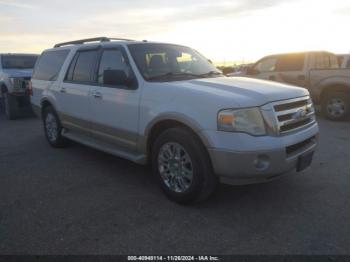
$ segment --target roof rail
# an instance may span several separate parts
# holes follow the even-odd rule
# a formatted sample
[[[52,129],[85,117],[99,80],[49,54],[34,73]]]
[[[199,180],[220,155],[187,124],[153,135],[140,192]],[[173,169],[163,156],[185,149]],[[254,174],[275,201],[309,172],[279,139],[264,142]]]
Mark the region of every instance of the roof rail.
[[[54,44],[54,48],[70,45],[74,45],[83,44],[91,42],[108,42],[117,40],[118,41],[133,41],[135,40],[120,38],[115,38],[101,37],[97,37],[95,38],[91,38],[78,40],[66,42],[56,44],[55,46]]]

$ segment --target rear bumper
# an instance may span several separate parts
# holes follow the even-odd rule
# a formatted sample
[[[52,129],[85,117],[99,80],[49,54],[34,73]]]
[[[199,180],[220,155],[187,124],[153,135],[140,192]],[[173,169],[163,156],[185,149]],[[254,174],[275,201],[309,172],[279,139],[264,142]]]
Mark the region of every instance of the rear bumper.
[[[241,148],[236,147],[231,150],[227,148],[208,148],[209,153],[215,173],[219,176],[222,183],[233,184],[245,184],[266,182],[290,171],[296,170],[298,163],[298,158],[302,155],[314,152],[317,146],[318,134],[318,126],[316,124],[301,132],[287,137],[279,137],[273,138],[273,144],[269,138],[263,137],[254,137],[247,135],[245,139],[261,140],[256,143],[255,150],[251,150],[254,146],[254,141],[240,141],[238,144]],[[233,141],[228,141],[228,145]]]

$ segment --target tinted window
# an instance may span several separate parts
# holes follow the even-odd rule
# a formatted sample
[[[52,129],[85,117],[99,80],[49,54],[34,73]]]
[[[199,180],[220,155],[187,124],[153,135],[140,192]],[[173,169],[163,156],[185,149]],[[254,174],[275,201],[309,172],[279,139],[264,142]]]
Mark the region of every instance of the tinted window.
[[[45,80],[50,81],[54,81],[56,80],[62,66],[69,52],[69,50],[58,50],[56,51],[48,51],[43,53],[40,57],[37,64],[36,64],[33,76],[34,79]]]
[[[337,57],[339,65],[342,65],[344,60],[344,56],[339,56]]]
[[[334,55],[329,55],[330,61],[330,67],[333,68],[339,68],[340,66],[339,62],[336,56]]]
[[[277,58],[276,57],[272,57],[270,58],[266,58],[262,60],[256,65],[254,69],[258,71],[259,72],[271,72],[275,71]]]
[[[2,61],[2,68],[7,69],[33,69],[36,62],[38,56],[20,55],[3,55],[1,59]]]
[[[326,53],[322,53],[316,55],[315,67],[318,69],[326,69],[335,68],[339,68],[339,63],[337,57],[334,55]]]
[[[94,80],[94,68],[95,68],[98,51],[96,50],[92,50],[94,51],[82,51],[78,53],[78,57],[77,57],[72,76],[72,80],[74,81],[81,82],[93,82]],[[71,67],[74,64],[72,63]]]
[[[276,71],[302,71],[303,69],[305,58],[305,54],[289,54],[287,55],[283,55],[278,57],[276,65]]]
[[[98,74],[98,82],[103,85],[103,80],[104,72],[107,70],[120,70],[125,72],[128,77],[130,74],[130,72],[128,64],[126,59],[122,52],[119,50],[105,50],[102,55]]]

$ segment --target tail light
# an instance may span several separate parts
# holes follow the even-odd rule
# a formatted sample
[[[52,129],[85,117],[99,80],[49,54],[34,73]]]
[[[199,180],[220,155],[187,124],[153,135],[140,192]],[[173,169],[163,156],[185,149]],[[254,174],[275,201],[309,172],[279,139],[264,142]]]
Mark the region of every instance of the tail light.
[[[33,92],[32,83],[31,81],[28,81],[27,87],[27,91],[30,96],[33,96]]]

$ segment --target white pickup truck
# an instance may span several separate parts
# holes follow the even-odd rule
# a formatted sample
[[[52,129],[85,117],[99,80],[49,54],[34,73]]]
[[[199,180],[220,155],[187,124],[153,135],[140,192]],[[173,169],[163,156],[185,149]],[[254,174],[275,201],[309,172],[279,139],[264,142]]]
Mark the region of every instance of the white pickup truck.
[[[179,45],[106,38],[102,37],[57,44],[54,48],[44,51],[37,62],[32,80],[32,104],[36,113],[42,117],[46,138],[53,147],[64,147],[69,139],[141,164],[151,163],[155,175],[161,187],[169,198],[180,203],[189,203],[205,199],[213,193],[218,183],[243,184],[266,182],[289,171],[301,171],[310,165],[317,142],[318,130],[312,102],[306,89],[265,81],[242,78],[229,78],[224,76],[205,58],[193,49]]]
[[[6,117],[11,120],[16,118],[25,110],[30,109],[30,103],[29,94],[27,89],[37,57],[37,55],[29,54],[0,54],[0,99],[2,100],[2,104],[4,105]]]

